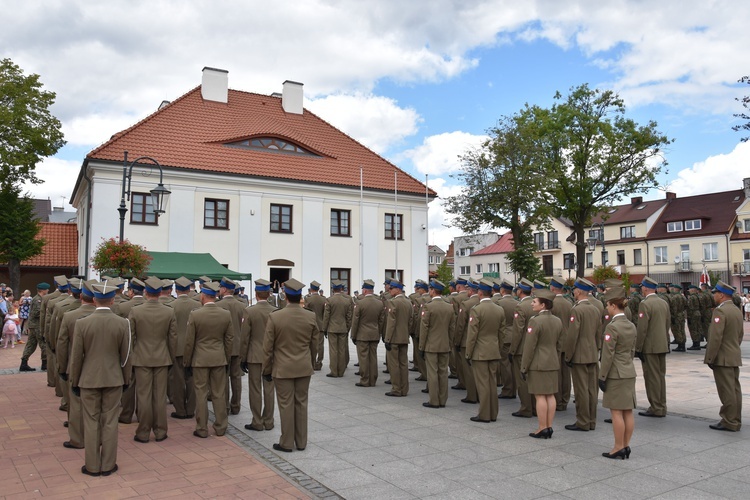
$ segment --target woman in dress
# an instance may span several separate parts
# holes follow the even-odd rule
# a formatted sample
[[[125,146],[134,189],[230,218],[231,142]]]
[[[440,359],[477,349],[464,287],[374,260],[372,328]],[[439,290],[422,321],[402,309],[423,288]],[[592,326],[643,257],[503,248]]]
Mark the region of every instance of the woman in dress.
[[[532,308],[536,315],[529,320],[524,345],[521,366],[521,375],[527,382],[529,393],[534,395],[536,399],[536,408],[538,419],[538,427],[535,432],[529,433],[530,437],[547,439],[551,437],[553,432],[552,426],[556,409],[556,403],[555,394],[558,390],[560,365],[560,353],[562,346],[562,325],[561,320],[550,313],[555,294],[548,289],[534,290],[534,297],[532,303]]]
[[[19,302],[20,306],[19,312],[19,316],[21,320],[20,329],[20,333],[24,333],[25,329],[25,324],[29,317],[30,309],[32,298],[29,290],[25,290]]]
[[[624,287],[617,287],[609,290],[604,297],[608,313],[612,319],[605,329],[602,345],[599,385],[603,393],[603,407],[611,410],[614,438],[614,445],[610,451],[602,453],[605,458],[622,459],[629,458],[631,451],[629,444],[634,430],[634,421],[633,410],[636,406],[635,385],[636,373],[633,362],[637,332],[635,326],[625,318],[624,310],[626,303]]]

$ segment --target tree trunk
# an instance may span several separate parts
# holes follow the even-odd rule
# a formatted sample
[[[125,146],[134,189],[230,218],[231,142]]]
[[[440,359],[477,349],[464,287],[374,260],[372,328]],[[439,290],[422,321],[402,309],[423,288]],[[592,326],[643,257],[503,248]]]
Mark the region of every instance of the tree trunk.
[[[20,290],[20,280],[21,276],[20,267],[20,260],[10,258],[8,264],[9,280],[9,284],[14,293],[14,297],[16,300],[21,296],[22,290]]]
[[[582,224],[580,227],[574,224],[574,230],[576,237],[576,278],[584,276],[586,262],[585,261],[586,249],[585,232],[585,228]]]

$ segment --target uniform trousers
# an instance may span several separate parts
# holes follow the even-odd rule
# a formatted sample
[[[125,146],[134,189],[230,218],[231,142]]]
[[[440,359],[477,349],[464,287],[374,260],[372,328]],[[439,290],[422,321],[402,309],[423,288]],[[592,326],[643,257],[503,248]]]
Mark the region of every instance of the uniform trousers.
[[[451,352],[449,352],[448,362],[449,372],[451,376],[457,376],[457,369],[455,359],[455,351],[451,350]],[[453,345],[452,338],[451,341],[450,345]]]
[[[121,409],[118,422],[127,424],[131,423],[134,414],[136,409],[136,382],[133,368],[130,378],[131,382],[128,388],[122,393],[121,402]]]
[[[476,382],[476,388],[479,401],[479,409],[478,418],[484,420],[496,421],[498,412],[498,403],[496,383],[498,360],[472,360],[472,367],[474,378]]]
[[[464,368],[466,365],[463,360],[460,347],[456,347],[454,351],[452,351],[455,361],[455,368],[458,381],[455,387],[459,389],[466,389],[465,380],[465,372]]]
[[[691,339],[693,343],[700,343],[702,335],[701,330],[702,323],[699,315],[696,317],[688,317],[688,327],[690,334]]]
[[[442,353],[426,352],[425,357],[426,375],[429,394],[429,404],[436,406],[445,406],[447,401],[448,391],[448,364],[449,352]]]
[[[324,359],[325,345],[325,337],[321,331],[318,342],[318,346],[315,365],[314,368],[315,370],[319,370],[322,368],[322,364]]]
[[[152,367],[134,366],[136,385],[136,400],[138,423],[135,435],[140,441],[148,441],[152,430],[156,439],[164,439],[167,435],[166,395],[168,380],[168,366]]]
[[[642,362],[643,374],[647,396],[650,405],[647,412],[660,416],[665,416],[667,412],[665,372],[666,374],[666,353],[657,354],[643,353],[644,362]]]
[[[68,428],[69,440],[72,446],[80,448],[84,447],[84,435],[83,426],[84,426],[82,405],[80,397],[75,395],[70,389],[73,386],[69,379],[66,383],[68,387],[69,396],[68,415]]]
[[[52,352],[51,346],[46,342],[46,355],[47,383],[49,387],[54,387],[56,396],[58,397],[62,397],[62,390],[61,385],[58,384],[59,378],[57,375],[57,371],[56,354]]]
[[[60,380],[61,387],[63,395],[61,400],[61,404],[60,408],[67,412],[70,408],[69,404],[71,392],[70,394],[70,386],[68,382],[58,379]],[[57,377],[59,378],[59,373]]]
[[[172,368],[169,372],[172,400],[176,414],[181,417],[190,416],[194,416],[195,412],[195,391],[193,381],[193,377],[186,377],[183,368],[183,357],[179,356],[175,358]]]
[[[342,377],[347,367],[348,361],[348,337],[347,333],[336,333],[328,332],[329,348],[329,361],[330,373],[336,377]]]
[[[719,397],[722,404],[720,411],[721,423],[724,427],[735,431],[739,431],[741,427],[742,395],[739,379],[739,367],[714,366],[713,373]]]
[[[308,393],[311,376],[295,378],[274,378],[277,399],[281,423],[281,435],[279,441],[280,446],[287,449],[293,449],[295,444],[298,449],[304,449],[307,443],[308,431]]]
[[[570,369],[565,362],[565,353],[561,351],[560,358],[560,367],[558,392],[556,394],[556,401],[557,411],[565,411],[570,400],[571,390],[571,376]]]
[[[122,392],[122,386],[92,389],[86,388],[81,388],[81,401],[83,410],[85,458],[85,466],[88,471],[94,473],[111,471],[116,464],[118,440],[118,420],[119,403]]]
[[[46,364],[47,358],[47,354],[46,343],[38,328],[29,328],[28,338],[22,356],[22,360],[28,361],[30,357],[35,351],[38,345],[41,353],[41,360],[43,364]]]
[[[274,381],[268,382],[262,378],[262,363],[248,363],[248,383],[249,403],[252,415],[252,420],[251,425],[256,429],[260,429],[271,430],[274,426]]]
[[[403,396],[407,396],[409,387],[408,373],[408,344],[391,344],[391,350],[386,353],[388,367],[391,377],[391,392]]]
[[[474,375],[474,372],[466,360],[466,348],[464,345],[461,349],[460,355],[464,378],[464,383],[467,393],[465,398],[471,401],[478,401],[477,387]]]
[[[676,342],[681,343],[686,343],[685,326],[685,321],[684,316],[677,316],[671,326],[672,333]]]
[[[532,417],[535,403],[528,390],[527,382],[521,378],[521,367],[522,355],[518,354],[513,356],[513,373],[520,404],[519,410],[517,412],[523,416],[528,417]]]
[[[375,386],[378,376],[378,364],[377,349],[379,341],[369,341],[357,340],[357,352],[360,365],[359,369],[360,373],[360,383],[366,386]]]
[[[426,366],[425,362],[419,354],[418,350],[419,340],[418,336],[416,336],[412,339],[413,343],[413,352],[414,366],[418,369],[421,378],[426,378]]]
[[[228,397],[229,407],[232,414],[239,414],[241,407],[241,403],[242,381],[244,373],[241,369],[241,362],[239,356],[231,356],[230,361],[228,390],[231,385],[231,401]]]
[[[209,392],[213,395],[226,394],[227,388],[227,377],[225,365],[216,367],[193,367],[193,376],[196,395],[196,432],[203,437],[208,436],[208,398]],[[217,436],[222,436],[226,431],[228,421],[226,399],[218,396],[212,396],[212,403],[215,416],[215,421],[213,427]]]
[[[498,368],[498,373],[502,387],[500,395],[507,397],[515,397],[516,393],[512,366],[508,359],[508,355],[510,348],[510,344],[501,344],[500,357]]]
[[[589,364],[574,364],[570,371],[572,376],[573,387],[575,394],[576,418],[576,425],[580,428],[586,430],[594,430],[596,426],[598,395],[598,383],[597,379],[598,363],[591,363]]]

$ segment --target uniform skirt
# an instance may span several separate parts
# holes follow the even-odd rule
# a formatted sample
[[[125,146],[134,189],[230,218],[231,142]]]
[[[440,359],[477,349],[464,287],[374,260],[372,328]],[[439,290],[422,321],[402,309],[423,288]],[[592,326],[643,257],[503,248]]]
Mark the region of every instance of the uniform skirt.
[[[559,384],[559,370],[551,371],[545,371],[529,370],[528,373],[527,380],[528,392],[531,394],[547,395],[557,393]]]
[[[636,406],[636,399],[635,378],[627,378],[625,379],[607,379],[606,384],[606,390],[603,394],[603,400],[602,404],[604,408],[619,410],[633,410]]]

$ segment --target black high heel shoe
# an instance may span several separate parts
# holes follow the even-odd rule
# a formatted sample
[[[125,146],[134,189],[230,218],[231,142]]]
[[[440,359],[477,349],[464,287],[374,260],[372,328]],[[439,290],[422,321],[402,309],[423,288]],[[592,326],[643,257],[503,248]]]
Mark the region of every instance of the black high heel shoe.
[[[602,456],[611,459],[619,459],[623,460],[626,458],[627,448],[623,448],[614,453],[610,453],[606,452],[602,453]]]
[[[551,436],[550,428],[546,428],[536,433],[529,433],[530,438],[531,437],[545,439],[549,439]]]
[[[551,438],[553,433],[553,429],[550,427],[548,428],[547,429],[549,433],[549,438]]]
[[[625,456],[628,460],[631,453],[631,448],[628,446],[626,446],[625,451]]]

